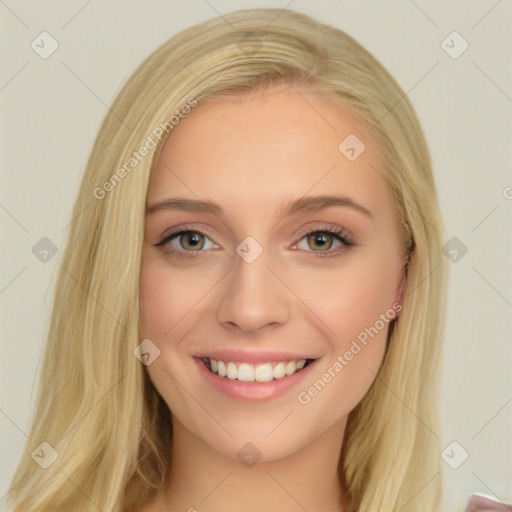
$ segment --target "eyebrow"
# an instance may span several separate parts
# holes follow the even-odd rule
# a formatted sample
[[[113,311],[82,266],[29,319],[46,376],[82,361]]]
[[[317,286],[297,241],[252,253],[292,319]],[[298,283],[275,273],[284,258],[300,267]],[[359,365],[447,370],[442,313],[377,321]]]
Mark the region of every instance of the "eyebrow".
[[[289,201],[283,204],[278,212],[278,216],[283,217],[287,216],[300,212],[314,212],[334,206],[350,208],[373,220],[373,215],[371,211],[359,203],[347,196],[341,195],[320,195],[318,196],[307,196],[294,200]],[[208,212],[216,214],[223,214],[224,210],[221,206],[211,201],[181,198],[169,198],[150,205],[146,208],[146,215],[163,210],[179,210],[193,212]]]

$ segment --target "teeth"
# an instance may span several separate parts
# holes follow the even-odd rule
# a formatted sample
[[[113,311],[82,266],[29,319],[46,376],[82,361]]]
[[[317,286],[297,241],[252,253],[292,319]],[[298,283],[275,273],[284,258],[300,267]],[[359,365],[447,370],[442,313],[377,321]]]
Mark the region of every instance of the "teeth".
[[[236,364],[232,362],[228,362],[226,366],[227,377],[233,380],[237,379],[238,374],[238,370]]]
[[[285,375],[286,377],[286,367],[285,363],[281,362],[274,367],[273,371],[273,375],[275,379],[279,379],[284,377]]]
[[[272,366],[269,362],[265,364],[259,365],[255,367],[255,380],[259,382],[268,382],[274,379]]]
[[[221,377],[226,377],[232,380],[238,380],[244,382],[268,382],[274,379],[280,379],[289,376],[302,369],[306,364],[307,360],[304,359],[295,361],[280,362],[273,366],[271,362],[255,365],[244,363],[237,364],[231,361],[227,362],[206,358],[203,359],[212,372],[217,374]]]
[[[291,375],[296,371],[297,367],[295,362],[293,361],[291,361],[286,364],[286,375]]]
[[[251,382],[255,380],[255,369],[253,365],[243,363],[239,365],[237,377],[239,381]],[[236,364],[235,367],[236,369]]]

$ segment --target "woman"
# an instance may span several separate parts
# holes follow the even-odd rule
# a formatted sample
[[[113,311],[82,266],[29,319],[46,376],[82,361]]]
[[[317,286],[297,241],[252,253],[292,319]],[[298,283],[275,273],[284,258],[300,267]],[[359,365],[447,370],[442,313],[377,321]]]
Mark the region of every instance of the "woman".
[[[38,405],[27,447],[11,484],[13,510],[310,510],[355,511],[438,510],[441,490],[436,378],[444,323],[446,268],[441,252],[444,230],[426,144],[414,110],[400,87],[378,61],[345,33],[295,12],[259,9],[235,12],[185,30],[161,46],[138,68],[120,92],[98,133],[76,201],[68,245],[61,265],[39,389]]]

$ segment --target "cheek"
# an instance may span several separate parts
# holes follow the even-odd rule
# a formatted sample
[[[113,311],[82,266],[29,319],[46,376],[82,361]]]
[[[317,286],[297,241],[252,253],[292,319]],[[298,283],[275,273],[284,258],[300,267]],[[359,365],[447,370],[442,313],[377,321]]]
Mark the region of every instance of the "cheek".
[[[322,398],[314,398],[315,406],[334,421],[340,413],[347,414],[359,403],[373,382],[384,355],[389,324],[394,317],[390,308],[393,302],[396,283],[394,274],[395,260],[386,261],[371,255],[335,271],[331,271],[323,276],[316,275],[314,282],[306,283],[306,278],[302,277],[305,287],[302,293],[309,289],[307,303],[328,328],[325,332],[329,343],[325,358],[315,377],[320,379],[317,388],[311,390],[313,394],[322,394]],[[338,404],[338,408],[332,408],[333,399]],[[325,383],[326,393],[321,392]]]
[[[192,272],[181,272],[173,271],[169,264],[164,262],[153,256],[149,256],[143,260],[140,276],[140,307],[142,336],[150,338],[163,339],[171,327],[175,336],[182,324],[181,320],[191,311],[205,292],[203,289],[207,284],[206,280],[200,278]]]
[[[189,299],[188,295],[192,295],[191,287],[181,281],[186,278],[178,272],[171,273],[168,269],[163,268],[162,264],[150,257],[142,265],[140,277],[140,308],[142,336],[149,339],[163,340],[170,329],[179,322],[180,318],[185,314],[185,305],[193,302],[192,298]]]
[[[160,335],[170,328],[172,324],[173,300],[170,294],[173,288],[166,285],[165,276],[155,268],[155,266],[148,263],[144,263],[141,270],[140,281],[140,305],[142,336],[144,338],[152,338]]]
[[[325,275],[313,274],[309,277],[300,277],[304,287],[300,293],[307,298],[307,305],[314,311],[330,331],[329,338],[337,340],[336,344],[341,348],[365,329],[373,325],[392,305],[396,287],[394,272],[388,269],[394,266],[389,264],[387,272],[383,270],[383,265],[369,259],[365,263],[362,259],[357,265],[348,265],[335,271],[326,272]]]
[[[180,386],[177,386],[173,376],[178,376],[183,369],[180,363],[180,341],[190,327],[189,323],[194,317],[191,311],[203,292],[190,284],[198,282],[190,273],[173,271],[166,263],[156,256],[146,254],[143,258],[140,276],[139,288],[141,325],[141,339],[149,339],[156,344],[160,351],[159,357],[150,365],[146,368],[152,382],[167,404],[179,404],[187,401],[187,397],[183,395]]]

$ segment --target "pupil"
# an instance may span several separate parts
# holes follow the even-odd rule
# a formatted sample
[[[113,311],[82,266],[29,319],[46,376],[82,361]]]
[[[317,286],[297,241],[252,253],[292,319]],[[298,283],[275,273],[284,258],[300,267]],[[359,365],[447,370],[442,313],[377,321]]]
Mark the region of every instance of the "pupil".
[[[194,233],[187,235],[187,244],[188,244],[193,247],[197,247],[198,244],[200,244],[200,236],[197,234]]]
[[[317,235],[313,235],[314,243],[319,246],[323,249],[330,248],[325,246],[326,241],[326,237],[327,239],[329,235],[323,234],[315,234]]]

